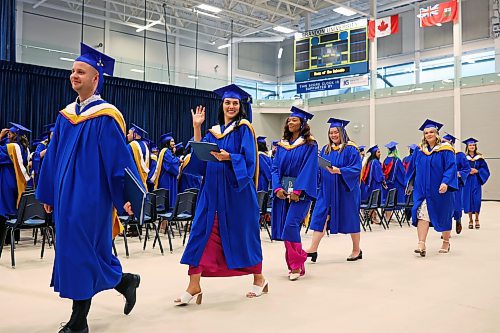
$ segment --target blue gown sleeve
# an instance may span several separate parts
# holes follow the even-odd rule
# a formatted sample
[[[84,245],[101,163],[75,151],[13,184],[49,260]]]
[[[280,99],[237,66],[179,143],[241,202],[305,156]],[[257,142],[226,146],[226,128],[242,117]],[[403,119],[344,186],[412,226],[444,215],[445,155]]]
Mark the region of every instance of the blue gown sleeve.
[[[383,173],[382,167],[380,161],[378,164],[376,160],[372,160],[374,161],[371,164],[371,166],[370,175],[373,180],[379,183],[383,182],[385,179],[385,177]]]
[[[319,167],[318,158],[318,149],[317,144],[315,141],[314,144],[304,144],[307,148],[304,153],[304,162],[296,178],[294,186],[294,191],[296,190],[305,191],[308,197],[317,198],[317,175]]]
[[[279,147],[276,151],[275,156],[272,161],[271,173],[272,185],[273,194],[277,189],[282,188],[281,182],[280,167],[280,163],[281,155],[280,153],[281,149]]]
[[[348,187],[349,191],[353,191],[357,187],[359,187],[359,182],[361,170],[361,158],[356,148],[348,145],[343,153],[347,155],[344,158],[345,166],[339,168],[341,172],[340,176]]]
[[[57,152],[59,148],[59,143],[60,119],[61,115],[58,115],[55,126],[51,141],[44,156],[44,162],[41,167],[39,175],[38,183],[36,189],[36,198],[41,202],[53,206],[54,204],[54,187],[56,186],[54,176],[56,172],[56,160]]]
[[[41,161],[40,153],[45,149],[47,148],[45,144],[41,143],[39,144],[38,144],[36,149],[32,157],[32,169],[37,173],[40,171]]]
[[[395,175],[395,183],[397,183],[403,186],[404,186],[405,182],[405,177],[406,171],[403,164],[401,160],[396,158],[395,161],[395,171],[394,169]]]
[[[183,169],[183,173],[195,176],[202,176],[204,177],[206,173],[207,163],[206,161],[201,161],[201,160],[197,158],[196,154],[193,152],[190,156],[189,162],[185,165]],[[209,133],[200,141],[205,142],[209,142],[208,137]]]
[[[166,153],[164,154],[162,166],[163,170],[168,173],[173,175],[176,176],[179,174],[179,170],[180,162],[179,158],[174,156],[171,151],[171,150],[167,149]]]
[[[271,178],[271,161],[269,157],[264,155],[259,154],[259,173],[264,176],[263,177],[269,181]]]
[[[150,181],[154,174],[155,174],[157,166],[157,161],[151,158],[150,159],[150,166],[148,175],[147,180]]]
[[[458,181],[456,161],[455,153],[451,151],[443,151],[444,167],[443,177],[441,183],[448,185],[449,190],[455,191],[458,190]]]
[[[415,167],[415,157],[417,154],[417,152],[415,150],[410,157],[409,155],[409,161],[408,168],[405,173],[405,186],[408,186],[408,184],[413,177],[414,177]]]
[[[485,160],[484,159],[480,159],[479,165],[477,169],[478,171],[479,180],[481,185],[484,185],[487,181],[490,175],[490,172],[487,164]]]
[[[460,153],[456,155],[458,173],[460,176],[457,180],[464,186],[469,176],[471,169],[470,163],[467,160],[465,154],[461,153]]]
[[[12,162],[8,154],[7,146],[5,145],[0,145],[0,165],[5,165],[12,164]]]
[[[256,147],[254,135],[249,127],[245,125],[242,125],[237,128],[241,133],[241,143],[238,153],[230,153],[232,169],[235,175],[238,185],[238,189],[244,188],[249,182],[253,182],[258,157]]]
[[[141,179],[135,163],[128,147],[124,134],[115,120],[109,117],[103,117],[102,126],[100,130],[99,137],[101,155],[102,161],[108,182],[109,189],[113,203],[118,212],[122,214],[125,201],[124,191],[125,175],[125,168],[129,168],[137,179]],[[45,165],[45,160],[42,167],[42,169]],[[143,186],[142,182],[139,183]]]

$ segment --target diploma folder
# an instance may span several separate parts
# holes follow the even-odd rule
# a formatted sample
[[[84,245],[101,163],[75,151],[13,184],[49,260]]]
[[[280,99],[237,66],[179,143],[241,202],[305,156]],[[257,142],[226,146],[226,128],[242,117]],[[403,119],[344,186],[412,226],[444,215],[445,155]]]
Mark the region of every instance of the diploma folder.
[[[135,218],[141,226],[144,222],[144,209],[146,198],[147,193],[144,189],[142,184],[135,176],[128,167],[125,170],[125,200],[131,203],[132,209]]]
[[[220,152],[218,145],[214,143],[189,141],[189,143],[193,149],[194,152],[197,158],[203,161],[218,162],[219,162],[211,153],[212,151],[216,152]]]
[[[319,166],[325,169],[327,169],[327,167],[332,167],[332,166],[331,162],[321,156],[318,155],[318,160]]]

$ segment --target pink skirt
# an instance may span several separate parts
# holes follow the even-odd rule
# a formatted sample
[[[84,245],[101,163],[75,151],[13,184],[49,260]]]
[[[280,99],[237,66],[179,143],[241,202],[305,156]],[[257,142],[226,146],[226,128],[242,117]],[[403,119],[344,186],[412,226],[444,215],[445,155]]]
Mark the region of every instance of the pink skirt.
[[[222,277],[239,276],[253,274],[262,274],[262,262],[254,266],[235,269],[229,269],[226,262],[221,241],[219,230],[218,216],[215,214],[214,221],[210,236],[199,263],[198,267],[190,266],[188,271],[188,275],[200,274],[204,277]]]

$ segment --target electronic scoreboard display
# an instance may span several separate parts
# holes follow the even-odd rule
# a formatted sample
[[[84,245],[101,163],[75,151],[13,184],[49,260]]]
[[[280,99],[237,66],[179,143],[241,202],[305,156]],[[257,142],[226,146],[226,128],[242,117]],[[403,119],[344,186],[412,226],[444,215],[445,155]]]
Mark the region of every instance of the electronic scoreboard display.
[[[367,19],[361,19],[359,20],[339,25],[331,26],[295,34],[294,54],[295,53],[294,63],[295,81],[300,82],[324,79],[356,74],[364,74],[368,72],[368,50]]]

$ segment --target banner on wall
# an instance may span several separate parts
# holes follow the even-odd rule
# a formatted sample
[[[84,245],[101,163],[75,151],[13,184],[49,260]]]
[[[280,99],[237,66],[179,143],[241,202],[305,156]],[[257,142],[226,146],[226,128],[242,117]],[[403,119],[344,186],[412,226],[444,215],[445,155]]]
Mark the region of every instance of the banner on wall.
[[[308,93],[322,91],[338,89],[340,88],[340,83],[341,79],[335,78],[333,79],[326,80],[320,81],[306,82],[300,83],[297,84],[297,93],[301,94],[302,93]]]
[[[340,88],[349,88],[363,86],[367,86],[369,83],[368,77],[369,76],[365,75],[364,76],[360,76],[348,78],[345,78],[341,79],[340,84]]]
[[[422,28],[434,26],[438,26],[444,23],[451,22],[455,22],[458,18],[458,5],[457,0],[453,0],[430,6],[420,8],[419,13],[417,16],[420,20],[420,27]]]

